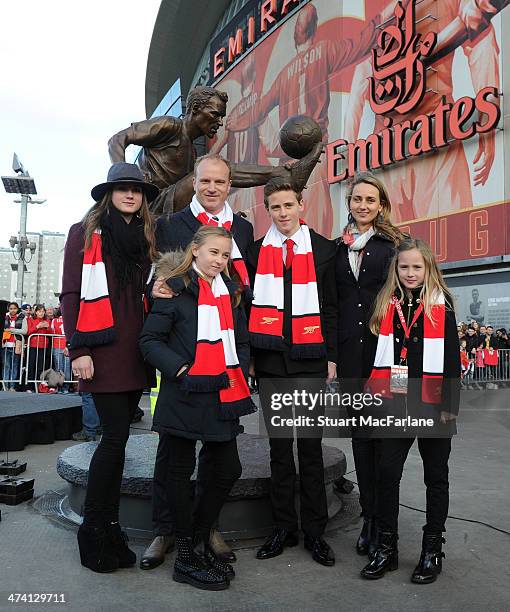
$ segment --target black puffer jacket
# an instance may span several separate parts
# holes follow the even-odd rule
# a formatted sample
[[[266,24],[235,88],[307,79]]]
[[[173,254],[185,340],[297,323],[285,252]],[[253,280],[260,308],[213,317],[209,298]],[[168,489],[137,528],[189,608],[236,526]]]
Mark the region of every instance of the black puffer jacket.
[[[197,332],[198,296],[197,273],[190,271],[191,282],[186,288],[182,278],[172,279],[169,284],[178,295],[170,299],[156,299],[140,336],[140,347],[145,360],[161,372],[161,384],[152,427],[156,431],[186,438],[207,441],[227,441],[236,437],[243,429],[238,420],[223,420],[219,418],[221,407],[219,399],[219,392],[186,392],[181,387],[182,381],[175,377],[184,364],[192,365],[195,357]],[[237,354],[241,368],[246,376],[249,366],[249,341],[244,308],[232,307],[233,314]],[[232,295],[237,287],[230,279],[223,277]]]

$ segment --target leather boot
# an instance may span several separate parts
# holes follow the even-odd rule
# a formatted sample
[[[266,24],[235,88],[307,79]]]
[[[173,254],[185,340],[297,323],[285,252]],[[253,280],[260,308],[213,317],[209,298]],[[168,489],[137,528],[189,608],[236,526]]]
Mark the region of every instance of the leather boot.
[[[215,591],[223,590],[229,588],[229,581],[225,575],[221,574],[211,567],[205,558],[195,552],[192,537],[176,537],[177,555],[174,566],[173,580],[177,582],[189,584],[199,589]]]
[[[437,579],[437,575],[441,573],[442,567],[442,559],[446,556],[442,551],[442,544],[446,542],[441,533],[424,533],[423,535],[421,556],[419,562],[414,571],[411,578],[412,582],[418,584],[428,584],[433,582]]]
[[[94,527],[85,525],[81,525],[77,534],[81,564],[95,572],[102,573],[112,572],[119,568],[119,561],[113,550],[110,540],[104,527]]]
[[[377,526],[376,519],[372,517],[364,517],[362,530],[356,544],[356,552],[362,556],[367,555],[371,561],[375,555],[375,552],[377,548]]]
[[[217,556],[210,546],[208,536],[202,536],[197,535],[194,540],[194,552],[203,559],[215,570],[230,580],[235,579],[235,572],[232,565],[221,560]]]
[[[118,522],[113,522],[105,525],[106,532],[113,552],[117,557],[119,562],[119,568],[123,568],[132,567],[136,562],[136,554],[128,546],[129,539],[125,531],[122,530]]]
[[[210,546],[217,558],[217,559],[226,563],[233,563],[237,560],[235,553],[231,549],[226,543],[223,538],[221,533],[215,529],[211,529],[209,541]]]
[[[141,559],[140,564],[140,569],[152,569],[160,565],[164,562],[166,554],[172,551],[175,545],[175,537],[171,535],[160,536],[155,537],[145,551]]]
[[[392,571],[398,569],[398,553],[397,544],[398,536],[396,532],[379,531],[378,537],[379,541],[373,560],[361,570],[361,576],[367,579],[377,579],[382,578],[387,571]]]

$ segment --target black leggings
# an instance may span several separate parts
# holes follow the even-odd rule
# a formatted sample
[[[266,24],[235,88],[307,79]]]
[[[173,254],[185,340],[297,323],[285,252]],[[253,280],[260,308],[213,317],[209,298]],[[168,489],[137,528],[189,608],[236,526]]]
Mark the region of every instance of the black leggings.
[[[168,449],[167,484],[167,497],[174,524],[175,535],[179,537],[190,537],[195,533],[207,538],[234,484],[241,475],[242,469],[239,458],[236,439],[223,442],[203,442],[203,449],[201,453],[201,463],[204,467],[200,494],[195,497],[195,506],[193,510],[193,501],[191,477],[195,469],[196,455],[196,441],[167,434],[160,434],[166,438],[165,442]]]
[[[121,483],[125,459],[125,448],[129,435],[130,424],[143,391],[141,390],[121,393],[92,393],[93,397],[103,430],[103,434],[90,463],[87,489],[84,507],[84,523],[90,526],[99,527],[109,522],[118,521]]]
[[[445,524],[448,512],[449,498],[448,461],[451,449],[451,438],[418,438],[418,448],[423,462],[424,482],[426,489],[426,525],[422,528],[426,533],[439,533],[445,530]],[[414,438],[398,439],[380,439],[380,454],[378,492],[377,499],[379,528],[384,531],[398,532],[399,499],[399,492],[403,469],[409,451],[414,442]]]

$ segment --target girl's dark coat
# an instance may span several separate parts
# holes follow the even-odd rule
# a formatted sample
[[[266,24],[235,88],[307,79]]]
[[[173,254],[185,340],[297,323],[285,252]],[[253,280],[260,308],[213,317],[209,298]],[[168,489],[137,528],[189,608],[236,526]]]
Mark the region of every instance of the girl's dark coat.
[[[177,373],[185,365],[192,365],[195,357],[197,333],[198,293],[197,275],[190,271],[191,282],[186,288],[182,278],[172,279],[169,283],[174,291],[180,294],[170,299],[156,299],[140,336],[140,347],[145,360],[161,372],[161,384],[153,421],[153,430],[185,438],[207,441],[229,441],[243,431],[238,420],[220,420],[219,415],[222,409],[219,399],[219,392],[208,392],[196,393],[183,391]],[[237,353],[240,365],[246,376],[249,368],[249,340],[245,316],[243,308],[233,307],[233,314]],[[235,291],[236,285],[225,276],[224,279],[231,294]]]

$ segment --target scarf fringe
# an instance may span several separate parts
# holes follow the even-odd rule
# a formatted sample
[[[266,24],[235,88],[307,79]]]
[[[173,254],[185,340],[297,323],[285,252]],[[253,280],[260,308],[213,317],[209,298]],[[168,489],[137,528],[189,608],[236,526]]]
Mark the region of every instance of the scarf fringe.
[[[73,349],[79,348],[85,346],[89,347],[98,346],[109,344],[115,341],[115,332],[114,327],[93,332],[85,332],[75,331],[70,341],[70,348]]]
[[[257,412],[257,407],[250,396],[234,402],[223,403],[218,409],[218,416],[219,420],[224,421],[235,420],[241,417]]]
[[[226,372],[216,376],[192,375],[186,374],[182,380],[181,387],[185,392],[212,392],[221,390],[230,387],[230,382]]]
[[[285,344],[283,338],[279,336],[274,336],[252,332],[250,332],[250,344],[255,348],[264,350],[268,350],[283,351],[285,348]]]

